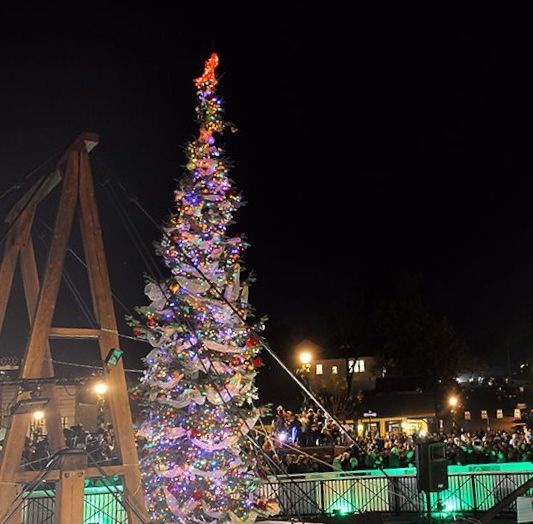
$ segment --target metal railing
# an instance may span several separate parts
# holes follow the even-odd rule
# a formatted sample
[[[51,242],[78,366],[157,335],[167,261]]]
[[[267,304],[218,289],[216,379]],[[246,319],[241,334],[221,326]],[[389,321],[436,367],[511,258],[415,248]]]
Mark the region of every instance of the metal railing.
[[[114,486],[110,488],[87,488],[84,499],[84,511],[83,524],[128,524],[127,514],[123,506],[118,502],[116,496],[122,501],[122,493],[121,486]],[[22,509],[22,524],[52,524],[54,521],[55,502],[53,489],[45,491],[36,491],[29,495],[25,500]],[[113,494],[109,493],[109,489],[113,489]]]
[[[266,498],[276,497],[281,509],[281,515],[287,517],[308,517],[337,512],[346,513],[382,512],[391,514],[408,513],[422,513],[427,511],[425,497],[417,491],[416,474],[391,474],[387,473],[359,474],[355,472],[340,472],[323,475],[318,474],[294,475],[276,479],[272,478],[269,483],[260,487],[260,494]],[[473,514],[487,511],[533,476],[533,470],[513,472],[483,472],[455,473],[449,474],[449,486],[447,490],[431,494],[431,509],[433,513],[452,514]],[[506,511],[516,513],[516,503],[512,503]]]
[[[309,517],[337,512],[348,513],[380,512],[393,514],[406,513],[421,513],[427,511],[425,497],[417,492],[416,476],[413,470],[386,470],[386,474],[380,471],[344,472],[292,475],[274,478],[259,488],[259,495],[268,498],[276,498],[281,508],[281,516],[290,518]],[[431,495],[431,509],[433,513],[452,514],[472,514],[487,511],[533,476],[533,463],[530,468],[521,466],[519,471],[477,471],[473,468],[467,472],[457,473],[457,468],[450,468],[449,485],[447,490]],[[123,507],[109,491],[103,488],[89,488],[85,494],[84,515],[84,524],[105,522],[111,524],[127,524],[127,514]],[[53,490],[34,492],[25,500],[23,508],[23,524],[44,524],[53,522],[54,508]],[[122,498],[121,486],[114,486],[115,494]],[[516,513],[516,503],[512,502],[507,511]],[[533,489],[528,493],[533,494]]]

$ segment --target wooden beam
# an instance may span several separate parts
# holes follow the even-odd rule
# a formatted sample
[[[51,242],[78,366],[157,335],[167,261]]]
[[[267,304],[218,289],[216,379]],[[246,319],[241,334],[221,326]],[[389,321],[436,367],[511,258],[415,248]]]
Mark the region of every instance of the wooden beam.
[[[7,236],[5,245],[3,258],[0,267],[0,331],[1,333],[4,321],[15,271],[20,248],[20,245],[15,241],[16,235],[16,230],[12,229]]]
[[[52,242],[50,248],[41,290],[21,370],[21,378],[37,378],[41,376],[44,359],[46,352],[49,331],[55,307],[63,270],[68,238],[71,230],[77,198],[78,188],[78,178],[76,169],[78,161],[76,153],[71,153],[63,184],[59,208],[56,219]],[[29,420],[26,415],[13,415],[10,419],[6,434],[0,467],[0,483],[12,481],[20,462]],[[10,502],[5,500],[0,489],[0,509]]]
[[[31,330],[21,374],[22,378],[40,377],[45,351],[45,345],[47,341],[62,276],[66,251],[72,226],[77,199],[78,184],[77,169],[78,157],[77,153],[71,153],[69,163],[63,184],[60,205],[58,211],[42,284],[42,288],[36,310],[34,323]]]
[[[60,472],[59,481],[56,488],[55,507],[55,522],[58,524],[83,524],[84,502],[84,489],[85,471],[87,467],[87,453],[67,452],[60,457]]]
[[[72,152],[79,152],[85,154],[91,151],[98,145],[99,141],[99,136],[97,133],[89,132],[82,132],[76,139],[69,148],[63,155],[58,162],[58,167],[65,163],[68,159],[69,154]]]
[[[20,253],[20,266],[29,320],[31,326],[33,324],[40,288],[37,266],[31,233],[31,229],[35,211],[35,206],[31,206],[23,213],[32,214],[25,222],[25,230],[22,239],[22,247]],[[52,453],[65,447],[65,440],[62,426],[57,389],[51,384],[45,386],[43,389],[44,396],[50,399],[45,409],[45,417]],[[51,353],[48,341],[46,341],[46,345],[45,360],[43,364],[43,377],[54,377],[54,371]]]
[[[0,521],[3,524],[21,524],[22,520],[22,503],[14,510],[13,505],[11,504],[5,504],[0,506]],[[2,500],[11,501],[15,500],[22,490],[22,486],[14,483],[7,483],[2,485],[0,491],[0,505]],[[11,517],[6,520],[7,516],[12,513]]]
[[[49,338],[60,339],[97,339],[101,334],[101,329],[83,328],[61,327],[51,327],[49,331]]]
[[[95,467],[87,467],[85,475],[86,478],[98,478],[102,477],[102,472],[103,470],[108,477],[117,476],[123,476],[126,470],[125,466],[119,465],[114,465],[112,466],[104,466],[100,469]],[[32,482],[40,476],[42,472],[40,471],[17,471],[15,478],[17,483],[28,483]],[[46,480],[54,481],[58,481],[60,476],[60,470],[52,470],[46,475]]]
[[[10,210],[5,219],[5,223],[11,223],[17,219],[24,208],[31,205],[36,206],[41,201],[61,182],[62,178],[60,171],[56,169],[45,178],[40,177],[34,185],[30,189]]]
[[[88,157],[83,156],[80,174],[80,206],[81,228],[90,286],[96,316],[102,329],[102,333],[99,339],[101,357],[104,361],[110,349],[119,347],[116,320],[102,234]],[[109,387],[108,399],[114,427],[116,442],[120,459],[126,469],[124,478],[125,484],[125,496],[129,498],[129,503],[147,520],[143,491],[128,394],[122,360],[109,369],[106,374]],[[128,507],[128,523],[133,524],[141,524],[142,520]]]

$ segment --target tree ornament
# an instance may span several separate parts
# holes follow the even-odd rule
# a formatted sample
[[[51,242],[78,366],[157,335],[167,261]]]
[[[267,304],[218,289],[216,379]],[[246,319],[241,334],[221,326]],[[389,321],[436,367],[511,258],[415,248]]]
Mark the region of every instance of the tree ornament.
[[[144,331],[142,328],[135,326],[134,328],[133,326],[132,332],[135,337],[140,337],[144,335]]]
[[[264,363],[261,357],[260,356],[256,356],[251,361],[254,368],[258,368],[264,366]]]
[[[242,360],[240,356],[236,355],[235,355],[231,358],[230,362],[232,366],[238,366],[242,364]]]
[[[245,344],[247,348],[251,348],[260,347],[261,345],[261,340],[257,337],[252,337],[248,339],[247,338],[246,344]]]

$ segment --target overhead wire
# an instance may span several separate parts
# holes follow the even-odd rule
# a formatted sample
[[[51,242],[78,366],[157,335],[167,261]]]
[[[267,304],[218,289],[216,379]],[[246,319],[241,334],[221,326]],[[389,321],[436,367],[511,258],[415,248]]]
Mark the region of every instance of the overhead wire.
[[[146,267],[149,271],[151,275],[157,274],[158,278],[162,280],[164,276],[151,251],[147,249],[144,243],[139,240],[141,238],[137,229],[132,220],[130,220],[120,200],[116,194],[115,190],[109,179],[102,182],[102,187],[106,190],[106,194],[110,200],[111,203],[137,251]]]
[[[53,160],[61,154],[63,153],[68,144],[66,144],[60,149],[54,153],[40,164],[25,175],[22,178],[20,182],[17,182],[5,190],[0,194],[0,200],[4,199],[7,195],[24,187],[28,180],[29,180],[42,169]]]
[[[12,219],[7,228],[0,238],[0,246],[4,243],[8,236],[15,226],[20,217],[26,210],[32,201],[33,198],[44,185],[48,178],[47,176],[43,176],[40,182],[36,184],[23,206],[18,211],[14,218]],[[22,188],[23,184],[39,171],[52,160],[60,155],[64,151],[67,146],[62,146],[64,147],[55,153],[25,176],[19,187]],[[10,188],[4,192],[0,198],[0,200],[13,190]]]
[[[103,365],[98,366],[92,365],[82,364],[59,360],[55,359],[44,359],[50,361],[55,364],[74,367],[103,371]],[[144,370],[140,369],[131,369],[125,368],[124,371],[131,373],[144,373]]]
[[[67,286],[79,308],[82,313],[85,317],[91,327],[93,328],[97,326],[97,322],[93,312],[79,291],[73,280],[70,276],[67,269],[63,268],[62,276],[63,280]],[[43,229],[38,237],[42,244],[46,247],[47,245],[45,238],[46,234]]]
[[[76,252],[72,247],[68,246],[66,251],[71,254],[76,261],[86,269],[88,269],[88,265],[82,257],[76,253]],[[124,304],[124,302],[111,290],[112,297],[117,304],[128,314],[134,316],[134,312]],[[51,232],[53,233],[53,229],[44,221],[41,219],[39,219],[39,223],[41,224]],[[134,340],[138,342],[145,342],[135,337],[129,337],[125,335],[118,335],[120,336]]]

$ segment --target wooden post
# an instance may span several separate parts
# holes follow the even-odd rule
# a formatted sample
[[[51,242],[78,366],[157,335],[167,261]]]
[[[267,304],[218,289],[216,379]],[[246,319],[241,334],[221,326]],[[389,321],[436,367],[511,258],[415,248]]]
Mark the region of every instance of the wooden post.
[[[40,289],[37,267],[31,234],[31,226],[33,222],[33,216],[35,212],[35,206],[31,206],[26,212],[32,216],[26,222],[26,230],[24,240],[20,252],[20,263],[22,278],[25,294],[30,326],[33,322]],[[61,416],[59,406],[59,401],[55,385],[51,384],[43,388],[44,397],[50,399],[48,404],[45,409],[45,418],[51,449],[54,452],[65,447],[65,441],[61,421]],[[47,339],[46,346],[45,360],[43,364],[43,377],[54,377],[54,371],[49,343]]]
[[[3,326],[13,280],[20,248],[20,244],[17,240],[17,235],[20,231],[18,224],[13,224],[7,237],[2,262],[0,266],[0,288],[2,291],[0,294],[0,331]],[[0,522],[13,510],[12,503],[20,493],[21,486],[16,484],[12,475],[0,475]],[[21,520],[21,510],[20,508],[12,513],[14,514],[4,524],[20,524]]]
[[[77,450],[73,450],[62,455],[60,459],[60,475],[56,490],[55,518],[54,521],[57,524],[83,524],[84,496],[84,489],[85,471],[87,467],[87,455],[85,452],[81,453]]]
[[[82,233],[95,314],[99,320],[102,331],[99,340],[101,359],[105,359],[111,349],[120,347],[108,270],[104,254],[105,252],[88,158],[84,156],[81,160],[80,185],[80,205]],[[116,441],[122,463],[126,469],[124,491],[124,496],[128,501],[127,511],[129,524],[141,524],[140,520],[130,507],[131,504],[145,519],[144,493],[139,467],[130,408],[125,410],[123,406],[129,406],[129,402],[122,359],[116,365],[107,370],[106,375],[109,388],[108,397],[113,422]]]
[[[37,378],[41,376],[42,368],[48,341],[48,334],[50,329],[63,269],[65,254],[74,215],[78,186],[78,180],[73,162],[75,159],[71,157],[63,184],[59,210],[57,215],[53,238],[49,253],[41,292],[37,306],[20,374],[21,378]],[[0,465],[0,483],[12,480],[20,463],[26,434],[28,429],[28,416],[13,414],[7,430]],[[0,492],[0,514],[6,503],[9,505]]]
[[[17,499],[22,490],[22,485],[14,482],[7,482],[3,483],[0,483],[0,501],[3,499],[10,501],[10,505],[2,506],[0,508],[0,522],[3,524],[21,524],[22,520],[22,505],[20,499]],[[9,514],[11,516],[6,520],[6,519]],[[16,503],[12,503],[16,500]]]

